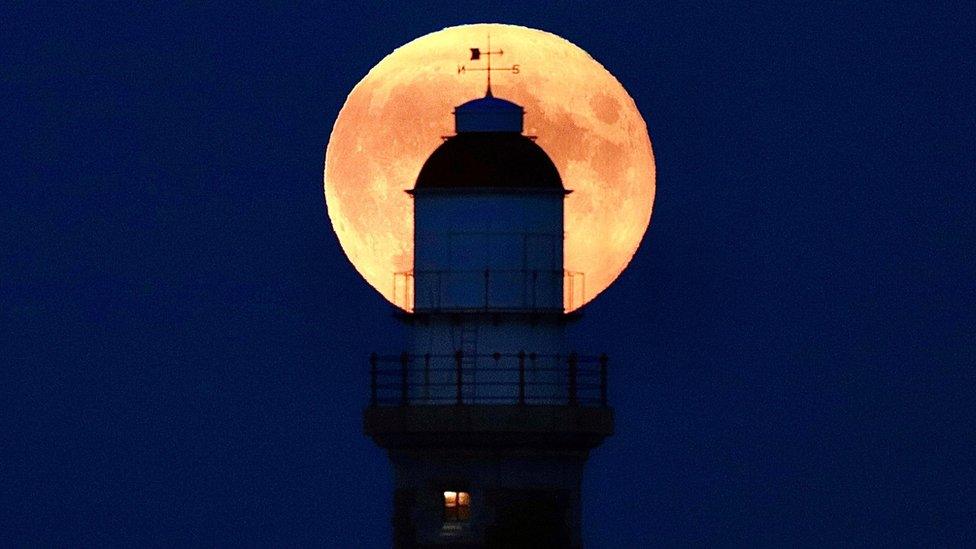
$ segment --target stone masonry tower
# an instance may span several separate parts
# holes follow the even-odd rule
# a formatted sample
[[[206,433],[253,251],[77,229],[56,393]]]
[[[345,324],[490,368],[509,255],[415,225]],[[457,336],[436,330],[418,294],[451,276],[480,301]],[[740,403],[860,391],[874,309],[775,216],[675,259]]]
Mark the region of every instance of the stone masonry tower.
[[[575,315],[566,313],[563,305],[574,298],[563,263],[564,198],[568,194],[552,161],[530,136],[523,135],[523,108],[493,95],[460,104],[454,112],[456,135],[446,138],[423,165],[413,190],[415,228],[414,269],[395,276],[405,290],[403,321],[412,329],[412,348],[394,356],[371,356],[371,401],[364,413],[364,431],[386,450],[395,470],[393,533],[395,547],[581,547],[581,483],[588,452],[613,432],[613,415],[607,403],[607,358],[577,354],[576,342],[566,341],[563,328]]]

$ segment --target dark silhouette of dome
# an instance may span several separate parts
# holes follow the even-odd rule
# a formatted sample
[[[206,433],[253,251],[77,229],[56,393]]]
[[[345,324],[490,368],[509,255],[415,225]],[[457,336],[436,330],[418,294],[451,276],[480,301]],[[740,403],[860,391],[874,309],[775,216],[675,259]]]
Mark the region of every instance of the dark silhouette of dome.
[[[448,138],[435,150],[422,167],[416,182],[415,189],[451,188],[540,189],[563,190],[561,179],[555,166],[544,150],[531,139],[517,132],[465,132]]]

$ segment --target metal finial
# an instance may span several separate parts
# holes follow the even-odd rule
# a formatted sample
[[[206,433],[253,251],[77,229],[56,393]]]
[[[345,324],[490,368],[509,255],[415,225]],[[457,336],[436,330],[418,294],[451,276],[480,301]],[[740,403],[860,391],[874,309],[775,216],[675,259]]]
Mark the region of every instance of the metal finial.
[[[491,87],[491,51],[490,34],[490,30],[487,34],[487,47],[489,52],[487,62],[487,80],[486,97],[493,97]],[[499,50],[499,55],[503,54],[502,50]]]

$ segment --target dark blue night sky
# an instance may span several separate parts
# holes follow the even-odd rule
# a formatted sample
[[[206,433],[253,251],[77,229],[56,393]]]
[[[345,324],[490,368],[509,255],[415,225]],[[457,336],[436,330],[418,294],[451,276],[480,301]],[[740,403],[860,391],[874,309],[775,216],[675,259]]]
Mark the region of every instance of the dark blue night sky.
[[[648,122],[658,165],[658,193],[651,228],[630,267],[573,328],[585,349],[609,353],[618,432],[592,455],[585,484],[585,538],[590,547],[669,545],[973,545],[976,480],[976,225],[973,192],[976,169],[976,6],[972,2],[708,3],[697,6],[567,3],[544,9],[494,2],[310,7],[171,6],[46,9],[7,2],[0,10],[0,492],[0,545],[244,545],[388,547],[392,478],[385,455],[361,433],[369,351],[396,352],[405,336],[384,300],[361,280],[340,249],[327,217],[322,191],[323,150],[348,90],[387,52],[420,35],[454,24],[495,20],[545,29],[575,42],[604,64],[627,87]]]

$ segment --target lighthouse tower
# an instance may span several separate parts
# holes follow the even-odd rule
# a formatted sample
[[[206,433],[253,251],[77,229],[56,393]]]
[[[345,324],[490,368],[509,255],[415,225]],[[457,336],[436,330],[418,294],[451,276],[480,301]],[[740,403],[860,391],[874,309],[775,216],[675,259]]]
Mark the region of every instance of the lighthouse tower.
[[[579,547],[581,543],[581,481],[588,452],[613,432],[613,416],[607,402],[607,358],[579,353],[576,341],[567,341],[563,330],[571,317],[563,305],[573,299],[563,261],[565,187],[553,162],[533,138],[523,134],[523,108],[489,94],[458,106],[454,112],[456,134],[445,139],[424,164],[412,189],[415,228],[414,269],[396,276],[404,297],[402,317],[412,331],[411,348],[391,356],[371,355],[371,396],[364,414],[364,431],[387,451],[395,471],[393,534],[396,547]]]

